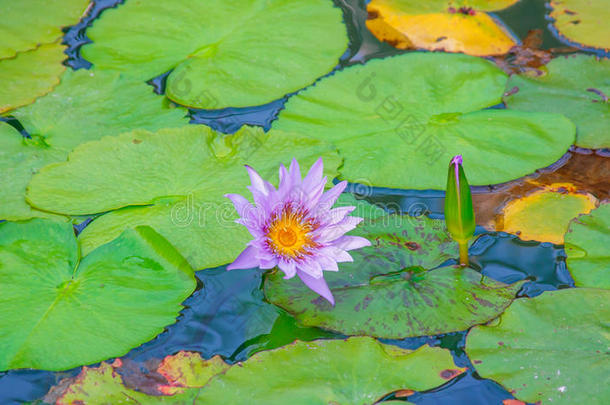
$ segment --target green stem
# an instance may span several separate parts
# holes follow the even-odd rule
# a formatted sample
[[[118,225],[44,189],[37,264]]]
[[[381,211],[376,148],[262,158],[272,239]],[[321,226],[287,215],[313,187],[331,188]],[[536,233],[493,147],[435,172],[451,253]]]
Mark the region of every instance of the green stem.
[[[459,242],[460,263],[463,266],[468,266],[469,264],[468,249],[468,242],[463,243]]]

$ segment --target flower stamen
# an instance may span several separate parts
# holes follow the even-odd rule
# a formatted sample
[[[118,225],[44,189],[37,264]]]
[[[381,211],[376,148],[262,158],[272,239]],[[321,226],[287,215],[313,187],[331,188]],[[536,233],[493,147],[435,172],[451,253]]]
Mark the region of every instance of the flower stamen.
[[[310,254],[311,249],[317,246],[312,237],[312,232],[315,228],[313,221],[306,218],[303,212],[298,211],[294,211],[290,205],[286,205],[282,211],[277,215],[272,216],[267,227],[267,245],[276,255],[286,258],[301,258]]]

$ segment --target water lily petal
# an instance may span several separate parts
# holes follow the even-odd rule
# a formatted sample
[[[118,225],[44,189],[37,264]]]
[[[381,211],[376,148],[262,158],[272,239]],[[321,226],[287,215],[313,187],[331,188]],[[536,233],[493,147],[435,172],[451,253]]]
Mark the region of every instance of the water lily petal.
[[[371,243],[368,239],[357,236],[353,236],[345,235],[332,242],[333,246],[337,247],[346,251],[357,249],[371,245]]]
[[[337,200],[339,196],[345,189],[347,185],[347,181],[342,181],[325,193],[323,195],[320,199],[318,203],[320,207],[326,207],[324,208],[329,209],[334,205]]]
[[[337,263],[332,257],[323,255],[319,255],[317,259],[323,271],[338,271],[339,269]]]
[[[271,269],[277,266],[279,261],[277,258],[273,257],[270,259],[263,258],[259,257],[260,266],[258,266],[262,269]]]
[[[268,195],[268,189],[265,182],[255,169],[247,165],[245,165],[247,171],[249,175],[251,181],[251,185],[252,189],[256,190],[264,195]]]
[[[296,266],[294,262],[295,261],[290,261],[280,260],[278,264],[278,266],[285,274],[284,280],[285,279],[289,279],[293,277],[296,273]]]
[[[342,236],[347,232],[354,229],[363,219],[359,217],[346,217],[338,223],[330,226],[319,228],[315,233],[318,238],[319,242],[329,242],[334,240]]]
[[[259,266],[259,261],[257,258],[257,249],[249,245],[235,260],[235,261],[227,266],[227,270],[242,269],[247,269],[254,268]]]
[[[238,194],[225,194],[224,197],[230,199],[234,206],[237,212],[240,217],[250,217],[254,209],[253,205],[244,197]]]
[[[297,274],[304,284],[309,288],[324,298],[328,301],[334,306],[335,303],[334,298],[326,282],[323,277],[317,278],[312,277],[308,273],[301,271],[297,271]]]
[[[353,262],[352,256],[344,250],[340,248],[330,245],[332,246],[326,246],[320,249],[320,254],[332,257],[335,261],[339,263],[344,262]]]
[[[323,161],[320,157],[312,166],[306,176],[302,183],[303,188],[306,192],[310,193],[314,191],[322,180],[323,172]],[[326,182],[324,180],[324,185]]]

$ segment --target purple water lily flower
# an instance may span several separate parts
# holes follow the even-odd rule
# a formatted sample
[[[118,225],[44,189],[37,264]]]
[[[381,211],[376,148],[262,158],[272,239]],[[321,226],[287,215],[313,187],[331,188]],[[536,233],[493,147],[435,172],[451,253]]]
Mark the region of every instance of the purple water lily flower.
[[[348,216],[356,208],[352,206],[332,208],[340,194],[344,191],[347,182],[338,183],[328,191],[323,192],[328,179],[323,176],[323,162],[321,157],[311,168],[305,178],[301,178],[298,162],[293,160],[288,170],[281,164],[279,171],[279,185],[278,189],[265,180],[251,167],[246,166],[252,184],[248,188],[253,195],[254,205],[241,195],[233,194],[226,195],[233,203],[240,217],[236,222],[245,226],[253,236],[247,247],[227,269],[229,270],[254,268],[269,269],[277,267],[285,273],[285,280],[297,276],[312,290],[326,299],[334,306],[334,299],[323,276],[323,271],[338,271],[337,263],[354,261],[347,251],[371,245],[368,240],[362,237],[343,235],[360,224],[363,218]]]

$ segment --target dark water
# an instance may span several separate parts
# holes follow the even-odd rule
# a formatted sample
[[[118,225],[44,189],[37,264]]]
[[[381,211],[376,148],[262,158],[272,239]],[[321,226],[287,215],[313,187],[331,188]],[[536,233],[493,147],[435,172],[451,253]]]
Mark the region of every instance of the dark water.
[[[185,307],[177,322],[153,340],[131,351],[125,358],[140,362],[173,354],[181,350],[200,351],[205,359],[219,353],[229,362],[242,361],[257,351],[283,346],[296,339],[337,338],[342,336],[314,328],[299,327],[292,317],[279,308],[265,302],[261,291],[262,271],[227,271],[223,267],[196,272],[200,283],[198,290],[184,302]],[[564,248],[547,243],[525,242],[514,236],[502,233],[488,233],[478,228],[479,236],[470,251],[473,266],[487,276],[508,283],[528,279],[519,295],[532,297],[544,291],[574,286],[566,267]],[[457,365],[469,368],[468,372],[432,391],[413,394],[408,401],[423,405],[479,405],[498,404],[513,396],[495,382],[478,377],[464,351],[466,331],[442,335],[385,341],[411,350],[425,344],[451,349]],[[401,53],[387,44],[381,43],[365,29],[366,13],[363,0],[335,0],[343,10],[350,37],[350,45],[336,69],[375,58]],[[395,190],[368,187],[364,185],[350,185],[350,192],[362,194],[371,202],[382,204],[391,212],[442,217],[444,192]],[[206,124],[223,132],[232,133],[245,124],[258,125],[268,129],[290,95],[265,105],[247,108],[228,108],[220,110],[190,110],[191,123]],[[61,379],[78,373],[79,369],[58,373],[33,370],[14,370],[0,374],[0,404],[12,404],[39,399]],[[546,8],[543,0],[523,0],[515,5],[495,14],[522,40],[530,29],[543,29],[543,49],[563,46],[545,18]],[[91,41],[86,37],[86,29],[105,9],[119,5],[123,0],[98,0],[87,16],[77,25],[66,30],[64,41],[69,47],[67,65],[75,69],[90,68],[91,64],[80,57],[80,46]],[[163,93],[167,73],[149,81],[159,94]],[[28,136],[17,120],[5,118],[7,122]],[[76,229],[79,233],[88,223],[87,219]]]

